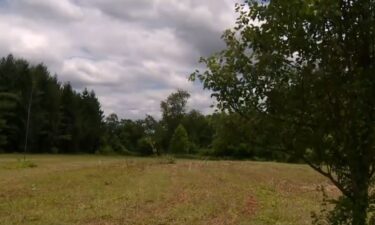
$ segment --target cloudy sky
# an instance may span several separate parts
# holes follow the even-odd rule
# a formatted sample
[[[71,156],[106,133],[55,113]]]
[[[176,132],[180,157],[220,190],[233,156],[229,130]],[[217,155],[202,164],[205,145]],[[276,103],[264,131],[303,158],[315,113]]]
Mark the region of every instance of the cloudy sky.
[[[159,103],[178,88],[188,90],[192,95],[188,107],[198,109],[205,113],[212,111],[209,107],[213,101],[198,83],[194,84],[187,80],[188,75],[199,67],[198,60],[200,56],[206,56],[218,51],[224,47],[220,37],[223,30],[232,27],[235,19],[234,6],[235,0],[0,0],[0,55],[5,56],[10,53],[36,63],[42,62],[47,65],[52,73],[56,73],[61,81],[70,81],[74,88],[81,90],[85,87],[95,90],[106,114],[114,112],[124,118],[143,118],[146,113],[160,117]]]

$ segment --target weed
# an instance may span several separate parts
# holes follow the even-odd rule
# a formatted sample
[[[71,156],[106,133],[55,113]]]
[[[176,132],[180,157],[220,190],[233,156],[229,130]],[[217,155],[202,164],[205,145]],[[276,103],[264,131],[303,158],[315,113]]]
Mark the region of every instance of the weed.
[[[17,162],[17,168],[33,168],[37,167],[37,164],[35,162],[25,159],[18,159]]]
[[[176,162],[176,160],[174,156],[170,155],[164,155],[158,158],[159,159],[158,162],[160,164],[175,164]]]

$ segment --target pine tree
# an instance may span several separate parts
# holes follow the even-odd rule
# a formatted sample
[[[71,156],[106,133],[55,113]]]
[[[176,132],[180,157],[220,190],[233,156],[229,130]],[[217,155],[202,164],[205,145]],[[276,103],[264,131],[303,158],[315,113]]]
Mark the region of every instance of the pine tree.
[[[13,114],[12,110],[14,106],[14,102],[16,101],[16,96],[10,93],[6,92],[0,92],[0,152],[2,148],[7,142],[7,136],[5,132],[5,131],[7,127],[7,122],[6,118],[13,115]]]

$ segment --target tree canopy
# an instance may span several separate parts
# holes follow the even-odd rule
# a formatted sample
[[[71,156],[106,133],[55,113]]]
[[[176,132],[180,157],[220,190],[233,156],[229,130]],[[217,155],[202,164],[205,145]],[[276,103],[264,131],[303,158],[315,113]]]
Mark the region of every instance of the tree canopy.
[[[217,100],[220,109],[238,113],[252,122],[259,135],[266,136],[268,141],[259,143],[273,150],[295,155],[302,159],[314,169],[330,179],[344,193],[334,213],[341,215],[340,221],[334,224],[345,224],[362,225],[366,224],[372,196],[368,191],[374,180],[375,164],[375,61],[375,2],[368,0],[361,1],[343,0],[320,0],[302,1],[298,0],[264,1],[248,0],[245,4],[237,5],[238,18],[234,29],[226,31],[223,36],[227,48],[219,53],[201,60],[209,68],[202,72],[198,71],[191,76],[192,79],[198,78]]]
[[[92,153],[96,151],[99,147],[103,130],[103,113],[99,102],[94,92],[86,89],[81,94],[74,90],[69,83],[63,84],[59,83],[56,76],[51,76],[47,68],[43,64],[31,65],[26,61],[22,59],[17,59],[10,55],[0,60],[0,79],[1,83],[0,92],[0,140],[1,148],[6,152],[23,152],[25,144],[29,153],[42,153],[46,152],[53,153],[74,153],[83,152]],[[28,134],[24,134],[26,130]]]

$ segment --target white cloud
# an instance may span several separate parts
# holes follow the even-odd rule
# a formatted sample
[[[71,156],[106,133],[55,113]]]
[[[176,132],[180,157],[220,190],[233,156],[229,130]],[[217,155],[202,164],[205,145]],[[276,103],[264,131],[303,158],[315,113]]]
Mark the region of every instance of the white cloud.
[[[106,114],[117,112],[121,117],[132,118],[142,118],[146,114],[160,116],[160,102],[178,88],[186,89],[192,94],[188,106],[206,113],[212,111],[209,106],[214,102],[201,87],[188,81],[187,76],[199,66],[197,62],[200,56],[212,54],[224,47],[220,37],[223,30],[232,26],[235,19],[234,2],[230,0],[210,0],[206,1],[194,0],[67,0],[8,0],[0,4],[0,54],[4,56],[10,53],[29,60],[34,63],[44,62],[53,73],[57,73],[61,81],[69,81],[77,90],[86,87],[95,90]]]

